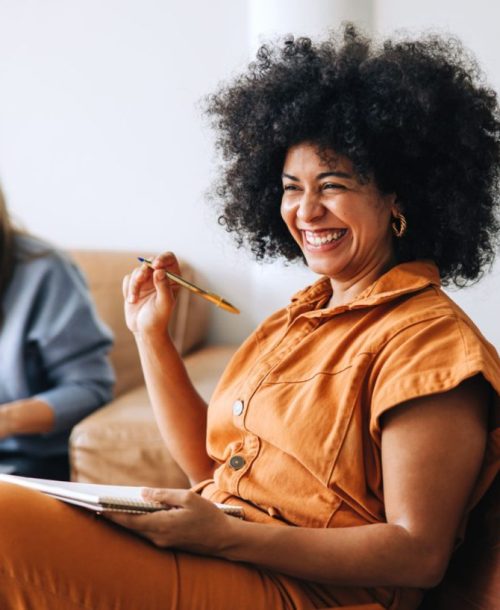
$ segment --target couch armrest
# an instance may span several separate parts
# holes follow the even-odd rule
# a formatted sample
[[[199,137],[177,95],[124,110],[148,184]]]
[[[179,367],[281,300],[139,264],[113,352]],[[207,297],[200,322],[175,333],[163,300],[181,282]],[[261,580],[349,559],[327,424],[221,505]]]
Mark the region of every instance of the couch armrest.
[[[117,484],[162,487],[187,487],[189,484],[186,476],[175,462],[166,448],[158,430],[144,384],[128,391],[108,405],[87,417],[73,429],[70,439],[71,478],[76,481],[109,484]],[[235,350],[235,346],[213,346],[200,349],[185,358],[186,367],[195,386],[204,399],[208,401],[223,370]]]

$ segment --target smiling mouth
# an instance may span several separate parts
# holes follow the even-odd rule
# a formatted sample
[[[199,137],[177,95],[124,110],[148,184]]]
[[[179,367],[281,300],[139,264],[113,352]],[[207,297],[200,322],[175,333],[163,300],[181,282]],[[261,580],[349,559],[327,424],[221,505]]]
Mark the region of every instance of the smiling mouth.
[[[319,247],[339,241],[347,232],[347,229],[336,229],[334,230],[330,230],[318,232],[316,231],[303,231],[304,238],[306,243],[311,246],[315,247]]]

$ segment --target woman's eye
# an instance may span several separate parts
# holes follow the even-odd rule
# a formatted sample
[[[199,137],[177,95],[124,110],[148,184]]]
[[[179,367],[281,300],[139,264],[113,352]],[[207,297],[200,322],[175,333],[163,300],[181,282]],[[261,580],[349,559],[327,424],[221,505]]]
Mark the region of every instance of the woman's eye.
[[[346,187],[344,185],[336,183],[326,183],[322,185],[324,189],[328,189],[345,190]]]
[[[292,191],[297,190],[297,186],[296,186],[292,184],[286,184],[284,185],[283,186],[283,190],[286,191]]]

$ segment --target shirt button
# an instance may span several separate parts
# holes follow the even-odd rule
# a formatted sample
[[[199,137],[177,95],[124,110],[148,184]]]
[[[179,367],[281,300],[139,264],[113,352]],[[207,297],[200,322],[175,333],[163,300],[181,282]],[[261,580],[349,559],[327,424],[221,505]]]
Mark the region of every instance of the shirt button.
[[[233,405],[232,407],[233,415],[238,416],[242,414],[244,410],[244,405],[243,401],[239,400],[236,400]]]
[[[235,470],[238,470],[242,468],[245,464],[245,459],[241,456],[237,455],[230,457],[229,463],[231,468]]]

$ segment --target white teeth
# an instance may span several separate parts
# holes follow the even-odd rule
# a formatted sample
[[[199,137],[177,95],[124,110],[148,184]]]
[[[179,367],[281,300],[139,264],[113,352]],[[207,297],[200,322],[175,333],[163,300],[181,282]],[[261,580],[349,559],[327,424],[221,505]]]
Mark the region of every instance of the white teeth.
[[[313,232],[309,231],[305,231],[305,236],[308,243],[315,246],[320,246],[327,243],[338,240],[346,233],[347,229],[340,229],[325,233],[317,234]]]

